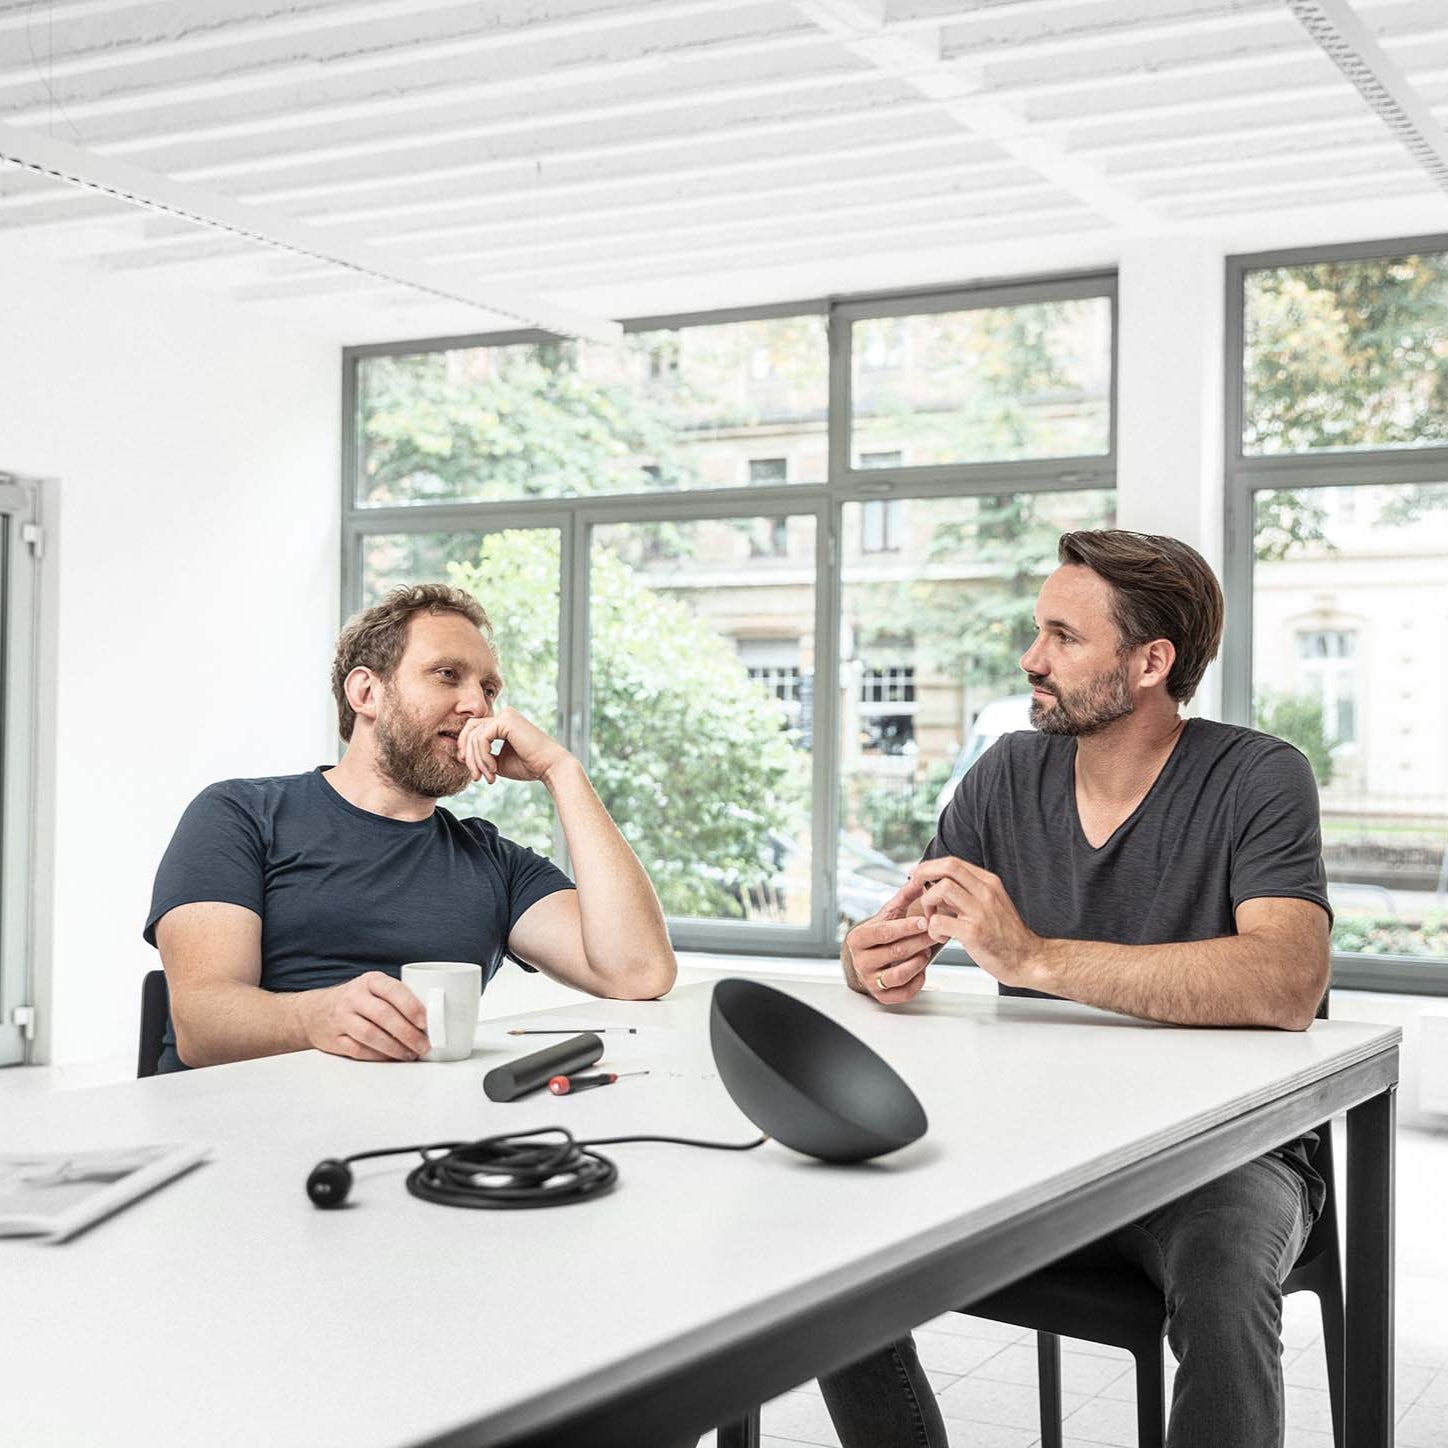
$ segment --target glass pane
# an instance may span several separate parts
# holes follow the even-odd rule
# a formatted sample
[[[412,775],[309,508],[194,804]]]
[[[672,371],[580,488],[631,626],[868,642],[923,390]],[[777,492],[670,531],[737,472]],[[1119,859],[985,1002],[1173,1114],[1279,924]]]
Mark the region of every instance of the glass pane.
[[[960,463],[1106,454],[1110,443],[1111,312],[1109,299],[1105,297],[865,320],[853,324],[851,456],[855,468]]]
[[[416,533],[367,535],[363,540],[362,594],[364,607],[376,602],[389,588],[410,583],[441,581],[466,590],[489,612],[504,684],[500,703],[516,708],[557,738],[559,730],[559,680],[560,532],[554,528],[538,528],[479,533]],[[507,837],[547,855],[553,853],[554,813],[547,791],[537,785],[499,779],[495,785],[473,784],[446,803],[455,814],[485,816]]]
[[[361,359],[358,364],[358,501],[362,506],[590,495],[822,480],[827,470],[828,351],[824,318],[799,316],[630,334],[618,348],[572,341],[476,348]]]
[[[811,516],[606,526],[594,529],[591,554],[590,774],[604,803],[647,869],[669,916],[756,921],[804,927],[809,922],[812,848],[810,798],[814,675],[815,523]]]
[[[1114,493],[1084,490],[1066,493],[1005,494],[966,498],[889,500],[898,511],[898,549],[884,554],[871,546],[870,502],[845,505],[840,714],[842,782],[838,875],[842,929],[874,913],[905,879],[932,836],[940,811],[962,777],[998,734],[1027,727],[1030,696],[1018,660],[1033,638],[1032,618],[1039,585],[1056,564],[1057,540],[1068,529],[1113,526]]]
[[[1248,272],[1245,280],[1244,453],[1254,455],[1376,448],[1404,448],[1448,445],[1448,253],[1386,259],[1329,262]]]
[[[1335,909],[1334,950],[1448,959],[1448,750],[1444,750],[1444,620],[1448,615],[1448,484],[1299,488],[1257,494],[1253,603],[1254,723],[1303,750],[1319,783],[1329,893]]]

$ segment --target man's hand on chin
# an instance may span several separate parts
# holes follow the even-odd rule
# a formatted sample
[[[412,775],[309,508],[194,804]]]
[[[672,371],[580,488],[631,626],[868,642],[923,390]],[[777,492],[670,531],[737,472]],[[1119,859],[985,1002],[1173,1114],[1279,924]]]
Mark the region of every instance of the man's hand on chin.
[[[959,942],[977,964],[1005,985],[1049,991],[1046,981],[1045,940],[1026,927],[998,876],[956,857],[925,860],[912,871],[912,881],[924,888],[921,897],[929,938],[936,944]]]
[[[485,780],[491,785],[498,777],[527,782],[545,780],[551,770],[573,758],[567,750],[515,709],[507,707],[486,718],[471,718],[463,725],[458,738],[458,757],[469,769],[474,781]],[[501,748],[494,752],[495,741],[501,741]]]

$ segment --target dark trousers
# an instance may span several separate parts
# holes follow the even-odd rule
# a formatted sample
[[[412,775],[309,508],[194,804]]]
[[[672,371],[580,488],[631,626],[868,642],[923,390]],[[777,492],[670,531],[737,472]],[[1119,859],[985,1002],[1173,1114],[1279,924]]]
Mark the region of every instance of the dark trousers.
[[[1128,1261],[1146,1274],[1163,1292],[1168,1318],[1168,1342],[1178,1362],[1168,1433],[1168,1448],[1280,1448],[1284,1440],[1283,1383],[1281,1364],[1281,1285],[1305,1243],[1312,1221],[1304,1178],[1275,1156],[1264,1156],[1156,1211],[1084,1250],[1093,1257]],[[819,1382],[843,1448],[947,1448],[944,1422],[910,1336]]]

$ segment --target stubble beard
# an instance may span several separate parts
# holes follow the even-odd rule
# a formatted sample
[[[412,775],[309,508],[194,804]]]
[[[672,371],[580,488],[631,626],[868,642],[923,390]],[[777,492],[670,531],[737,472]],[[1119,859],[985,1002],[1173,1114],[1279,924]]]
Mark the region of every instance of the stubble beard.
[[[443,746],[452,742],[441,739],[435,727],[428,727],[412,715],[390,687],[384,687],[384,709],[379,712],[376,725],[378,768],[400,788],[421,797],[435,799],[458,794],[471,781],[470,771],[454,756],[450,757]]]
[[[1032,700],[1029,711],[1030,724],[1044,734],[1080,737],[1096,734],[1134,711],[1129,682],[1129,662],[1124,657],[1115,669],[1104,672],[1082,688],[1068,693],[1056,693],[1054,705],[1048,706],[1036,699]]]

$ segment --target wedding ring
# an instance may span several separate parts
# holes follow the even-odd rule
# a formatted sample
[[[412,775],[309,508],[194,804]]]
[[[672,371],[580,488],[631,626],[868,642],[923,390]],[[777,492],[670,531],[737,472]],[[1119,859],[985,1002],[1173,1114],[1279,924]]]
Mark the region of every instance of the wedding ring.
[[[883,981],[882,975],[877,973],[875,980],[876,989],[882,992],[888,989]]]

